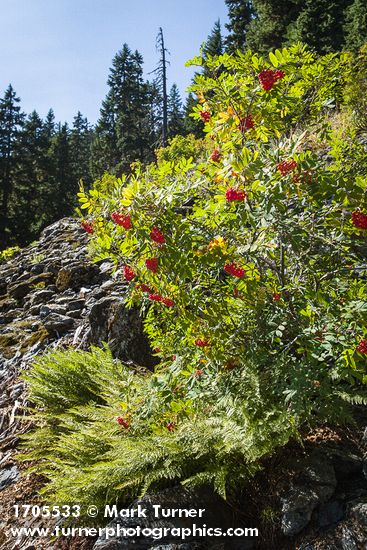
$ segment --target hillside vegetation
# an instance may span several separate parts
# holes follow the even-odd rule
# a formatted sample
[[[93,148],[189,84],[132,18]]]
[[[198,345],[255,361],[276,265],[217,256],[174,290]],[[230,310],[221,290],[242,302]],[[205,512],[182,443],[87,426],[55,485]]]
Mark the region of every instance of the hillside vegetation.
[[[136,162],[129,176],[103,175],[89,191],[81,188],[79,195],[81,223],[90,236],[90,250],[95,260],[111,259],[127,286],[127,304],[140,306],[147,334],[160,362],[154,372],[135,371],[114,360],[108,350],[61,351],[39,358],[26,377],[34,407],[31,412],[35,428],[26,438],[26,459],[36,459],[34,469],[47,477],[44,493],[50,503],[129,502],[133,496],[177,481],[189,486],[210,484],[223,496],[242,486],[261,466],[261,461],[301,433],[305,427],[353,421],[353,404],[366,403],[367,360],[366,249],[367,213],[367,151],[361,132],[365,121],[358,114],[364,55],[354,58],[348,54],[317,55],[304,46],[295,45],[264,57],[249,52],[206,58],[207,75],[198,75],[192,89],[198,99],[192,117],[204,126],[205,141],[178,137],[158,157],[159,161],[146,167]]]

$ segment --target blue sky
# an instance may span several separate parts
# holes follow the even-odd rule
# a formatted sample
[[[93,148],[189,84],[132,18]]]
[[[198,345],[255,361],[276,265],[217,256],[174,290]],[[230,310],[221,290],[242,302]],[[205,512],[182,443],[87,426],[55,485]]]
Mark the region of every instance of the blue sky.
[[[227,18],[225,0],[0,0],[1,25],[0,42],[0,94],[11,83],[20,97],[23,110],[28,113],[36,109],[43,118],[51,106],[55,110],[56,120],[71,122],[78,109],[93,123],[98,119],[99,108],[107,90],[106,82],[112,58],[125,42],[133,49],[138,49],[144,58],[144,67],[146,75],[155,68],[157,60],[155,41],[159,26],[163,28],[167,47],[170,51],[169,84],[176,82],[183,94],[190,81],[192,71],[184,66],[185,61],[198,53],[201,44],[210,32],[215,21],[220,18],[223,28]]]

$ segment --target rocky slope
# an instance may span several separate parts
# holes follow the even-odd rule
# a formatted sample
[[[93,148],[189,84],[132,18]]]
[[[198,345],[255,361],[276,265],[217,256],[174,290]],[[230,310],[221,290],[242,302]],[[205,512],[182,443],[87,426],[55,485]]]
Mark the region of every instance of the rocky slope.
[[[1,504],[0,529],[0,550],[87,549],[93,547],[97,550],[138,548],[174,550],[254,548],[265,550],[297,549],[304,550],[367,550],[367,464],[366,459],[367,437],[367,416],[364,410],[359,411],[359,425],[352,431],[338,433],[326,430],[306,436],[304,449],[290,445],[278,456],[264,464],[264,472],[257,477],[236,505],[236,513],[230,513],[224,502],[206,493],[205,500],[209,515],[225,525],[245,525],[259,528],[260,537],[234,547],[234,542],[193,542],[176,546],[168,542],[158,546],[152,541],[140,547],[137,541],[117,539],[107,541],[102,537],[97,541],[77,538],[52,541],[35,537],[9,537],[9,527],[33,525],[26,519],[14,519],[13,504],[37,502],[37,490],[43,482],[35,476],[29,476],[15,459],[19,434],[28,428],[23,416],[28,397],[23,382],[19,380],[19,373],[28,368],[34,357],[48,349],[70,346],[83,349],[107,342],[117,358],[152,368],[154,364],[138,312],[124,308],[124,286],[120,271],[113,273],[111,263],[93,264],[87,257],[87,237],[76,221],[68,218],[60,221],[44,230],[38,242],[23,250],[0,268],[0,500]],[[198,500],[198,496],[183,494],[180,488],[173,488],[160,494],[147,496],[148,501],[170,505],[175,499]],[[130,520],[125,520],[125,526],[131,526]]]
[[[7,488],[11,486],[10,500],[17,496],[17,486],[21,487],[22,494],[28,487],[19,477],[19,467],[14,461],[14,454],[19,435],[27,426],[21,419],[27,399],[24,384],[18,377],[20,372],[28,367],[35,356],[51,348],[71,346],[86,349],[92,344],[99,345],[106,341],[118,358],[151,367],[154,363],[148,343],[142,332],[141,321],[137,312],[132,310],[125,310],[123,300],[124,288],[120,272],[112,273],[112,266],[107,262],[96,265],[87,259],[87,236],[75,220],[67,217],[44,230],[39,241],[18,253],[7,263],[0,266],[0,494],[3,515],[0,519],[0,548],[6,550],[13,548],[12,543],[4,537],[6,528],[13,524],[10,507],[14,502],[4,504]],[[17,544],[14,548],[27,548],[27,541],[24,546]],[[8,515],[9,523],[3,518]],[[3,512],[7,506],[7,515]],[[39,541],[37,548],[42,548]]]

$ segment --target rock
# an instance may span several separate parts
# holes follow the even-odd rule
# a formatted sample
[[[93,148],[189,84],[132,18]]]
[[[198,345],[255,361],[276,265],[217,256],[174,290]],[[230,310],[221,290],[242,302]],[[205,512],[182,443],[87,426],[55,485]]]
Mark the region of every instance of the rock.
[[[45,329],[49,332],[56,332],[60,334],[65,332],[69,329],[74,325],[74,320],[67,316],[58,314],[58,313],[51,312],[46,317],[43,322]]]
[[[32,294],[32,295],[29,301],[29,306],[33,306],[39,304],[47,303],[54,295],[54,294],[51,290],[47,289],[41,289]]]
[[[288,536],[294,536],[307,526],[311,519],[313,512],[319,504],[325,503],[334,493],[337,485],[337,481],[332,463],[323,452],[314,452],[297,465],[300,470],[299,475],[288,494],[282,500],[282,532]],[[320,521],[328,521],[325,510]]]
[[[79,299],[75,300],[69,300],[66,305],[67,311],[69,312],[71,311],[82,310],[85,304],[85,300],[83,299]]]
[[[100,275],[98,268],[95,264],[78,262],[73,265],[60,269],[56,281],[56,286],[59,291],[63,291],[69,288],[79,288],[83,284],[88,283],[93,280]]]
[[[126,309],[123,298],[115,298],[105,297],[96,302],[92,307],[89,313],[88,318],[90,326],[89,343],[95,345],[100,345],[104,342],[107,342],[111,350],[116,357],[124,361],[130,360],[139,365],[147,367],[153,367],[157,361],[153,356],[147,339],[143,331],[142,320],[137,309]]]
[[[33,265],[30,270],[32,274],[39,274],[43,272],[45,268],[45,264],[41,263],[37,263]]]
[[[24,298],[30,291],[30,287],[28,283],[24,281],[24,283],[15,284],[15,285],[9,287],[8,292],[8,293],[10,297],[15,299],[16,300],[20,300]]]
[[[318,514],[318,524],[320,528],[325,528],[334,525],[343,519],[344,515],[344,508],[340,501],[333,500],[320,506]]]
[[[39,314],[42,319],[45,318],[52,313],[59,314],[57,315],[65,316],[67,312],[67,308],[66,307],[59,304],[51,303],[47,305],[42,305],[40,308]]]
[[[362,438],[362,445],[363,443],[366,447],[367,445],[367,426],[364,430]]]
[[[12,466],[2,469],[0,469],[0,491],[4,489],[14,482],[18,477],[19,475],[18,470],[16,466]]]
[[[338,478],[343,478],[350,475],[357,474],[362,471],[362,458],[353,453],[347,451],[343,451],[338,449],[333,449],[330,455],[336,476]]]
[[[367,498],[366,501],[358,502],[352,502],[350,505],[349,511],[349,515],[355,519],[360,525],[363,529],[367,529]]]
[[[309,484],[311,484],[317,495],[320,502],[322,503],[327,501],[334,493],[337,483],[334,468],[332,463],[323,452],[314,452],[305,460],[302,472],[302,478]]]
[[[147,510],[147,518],[139,517],[115,519],[107,526],[111,528],[119,525],[125,529],[138,527],[151,529],[174,528],[192,528],[194,524],[200,529],[205,524],[206,528],[212,527],[221,528],[224,532],[231,527],[240,527],[241,524],[225,501],[206,488],[199,489],[194,492],[182,487],[174,487],[155,494],[147,495],[142,499],[134,503],[131,507],[136,509],[138,505]],[[123,536],[107,538],[106,531],[104,535],[99,538],[92,550],[172,550],[178,548],[182,550],[203,550],[207,548],[214,550],[250,550],[255,548],[254,538],[249,537],[245,538],[233,537],[229,539],[222,538],[200,537],[200,532],[196,535],[190,535],[183,541],[179,538],[171,539],[168,535],[159,540],[154,540],[153,536],[127,538]],[[159,505],[165,509],[191,509],[195,510],[206,509],[201,517],[180,517],[169,518],[155,517],[153,505]]]
[[[343,550],[358,550],[358,547],[350,530],[344,527],[341,540],[341,545]]]
[[[282,532],[287,536],[293,536],[299,533],[303,528],[307,526],[316,507],[319,501],[317,493],[312,488],[298,487],[294,487],[282,500],[282,520],[281,524]]]
[[[74,319],[80,319],[81,317],[81,311],[79,310],[73,310],[68,312],[68,316]]]

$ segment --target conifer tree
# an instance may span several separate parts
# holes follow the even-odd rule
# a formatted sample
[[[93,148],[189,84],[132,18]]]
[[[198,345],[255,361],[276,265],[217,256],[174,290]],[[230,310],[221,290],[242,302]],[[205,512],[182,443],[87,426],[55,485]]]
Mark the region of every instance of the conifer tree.
[[[203,68],[203,74],[206,76],[213,76],[207,67],[205,63],[208,56],[218,56],[223,54],[224,50],[224,44],[222,35],[221,28],[220,20],[217,20],[214,25],[214,26],[205,43],[202,51],[204,63]],[[220,69],[216,71],[217,75],[221,74],[220,73]]]
[[[74,118],[73,125],[70,135],[70,157],[71,173],[73,178],[76,183],[82,179],[84,184],[88,187],[92,182],[90,172],[90,155],[93,132],[86,117],[85,119],[79,110],[77,114]]]
[[[212,30],[208,37],[203,49],[204,57],[209,56],[207,55],[214,56],[222,55],[224,51],[224,46],[221,28],[220,20],[217,20],[214,25]]]
[[[355,0],[347,7],[345,15],[344,36],[345,45],[346,49],[353,51],[360,49],[363,45],[367,43],[367,0]]]
[[[243,50],[246,46],[247,41],[246,37],[249,25],[254,15],[253,5],[251,0],[225,0],[228,10],[229,23],[225,25],[229,33],[226,39],[226,46],[229,51],[233,52],[238,49]]]
[[[78,183],[72,174],[71,163],[70,131],[67,123],[59,123],[52,141],[50,152],[54,162],[52,177],[53,183],[52,187],[49,191],[50,215],[53,219],[57,219],[72,212],[78,187]]]
[[[118,174],[129,170],[130,164],[136,160],[145,161],[152,159],[152,150],[149,138],[150,132],[148,125],[150,113],[150,97],[149,84],[143,80],[142,57],[137,51],[132,52],[126,43],[114,57],[108,80],[109,90],[101,108],[100,117],[95,128],[95,137],[92,149],[92,165],[94,177],[100,177],[106,170]]]
[[[176,84],[173,84],[170,90],[168,101],[168,136],[173,137],[176,135],[184,133],[184,116],[182,102],[178,88]]]
[[[344,45],[344,31],[345,11],[352,0],[306,0],[297,18],[289,26],[287,30],[287,37],[290,42],[299,41],[305,43],[318,52],[323,54],[342,50]]]
[[[20,132],[16,143],[17,161],[14,171],[14,181],[10,212],[11,216],[12,235],[18,244],[25,245],[35,238],[42,227],[50,221],[48,214],[50,205],[49,201],[52,185],[50,174],[49,149],[50,141],[44,124],[37,112],[33,111],[27,118]]]
[[[295,22],[305,2],[304,0],[283,0],[280,2],[277,0],[253,0],[253,17],[247,29],[246,40],[246,44],[251,50],[262,53],[267,53],[271,50],[282,47],[287,40],[288,27],[291,23]]]
[[[9,209],[14,183],[13,174],[16,161],[15,149],[15,145],[18,134],[23,124],[25,115],[21,112],[20,101],[11,85],[10,84],[5,92],[4,97],[0,99],[0,248],[6,248],[11,241],[11,233]]]
[[[44,131],[50,139],[53,135],[55,131],[55,117],[54,112],[52,108],[50,108],[46,116],[44,123]]]

